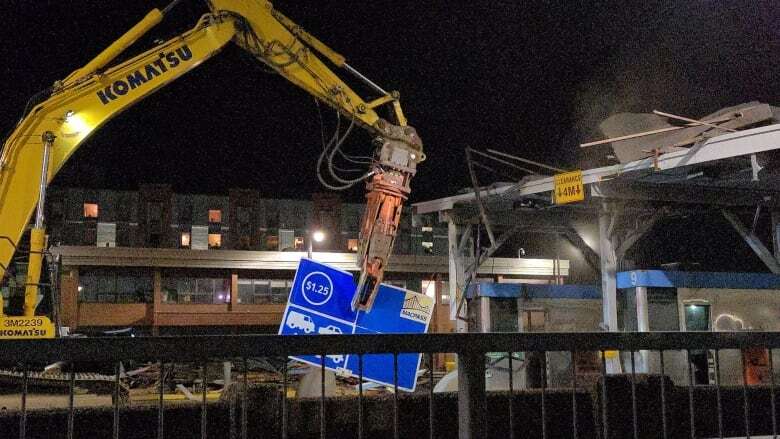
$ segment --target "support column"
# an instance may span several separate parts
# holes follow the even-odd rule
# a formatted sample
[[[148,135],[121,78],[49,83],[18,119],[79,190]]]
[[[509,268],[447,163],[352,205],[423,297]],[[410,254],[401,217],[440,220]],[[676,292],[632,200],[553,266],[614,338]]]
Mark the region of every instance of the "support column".
[[[238,298],[239,294],[238,289],[238,277],[237,273],[232,273],[231,276],[230,297],[230,302],[229,311],[231,312],[235,311],[238,304]]]
[[[431,319],[430,328],[433,328],[428,332],[443,332],[440,314],[442,303],[443,287],[443,283],[438,275],[434,285],[434,311]]]
[[[63,326],[68,327],[70,332],[74,332],[78,324],[78,309],[79,293],[78,289],[79,283],[79,273],[77,267],[63,267],[63,273],[68,273],[60,277],[60,318]]]
[[[647,287],[643,286],[637,286],[635,290],[637,325],[637,332],[649,332],[649,320],[647,294]],[[637,373],[648,373],[648,350],[640,350],[635,357],[635,367]]]
[[[607,330],[611,332],[618,332],[616,287],[616,271],[617,263],[614,243],[609,233],[613,226],[613,215],[603,209],[599,214],[599,226],[600,260],[602,293],[603,323]],[[619,358],[606,359],[606,368],[608,373],[620,373],[621,370]]]
[[[459,283],[464,278],[463,265],[461,261],[458,236],[459,228],[452,219],[448,219],[448,244],[449,254],[448,264],[450,307],[450,319],[455,320],[456,332],[467,332],[466,322],[456,318],[458,304],[459,298],[458,294],[459,288]],[[465,312],[466,303],[462,312]]]
[[[225,361],[227,362],[223,362],[223,369],[224,389],[226,389],[230,386],[232,379],[232,363],[229,361]]]
[[[479,332],[486,333],[491,332],[492,322],[491,323],[490,304],[490,297],[480,297],[478,298],[480,310]]]

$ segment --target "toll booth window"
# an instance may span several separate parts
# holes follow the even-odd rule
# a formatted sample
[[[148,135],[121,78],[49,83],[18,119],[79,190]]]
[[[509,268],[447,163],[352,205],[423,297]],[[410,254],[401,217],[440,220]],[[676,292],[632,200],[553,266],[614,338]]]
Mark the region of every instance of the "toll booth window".
[[[238,279],[238,294],[237,303],[242,304],[250,304],[254,303],[254,288],[252,279]]]
[[[84,203],[83,208],[83,214],[84,218],[98,218],[99,211],[98,204],[94,203]]]
[[[115,272],[111,270],[96,269],[82,271],[79,275],[79,284],[78,289],[80,302],[91,303],[148,303],[152,301],[153,291],[153,285],[151,273],[143,271],[125,271]]]
[[[208,234],[208,244],[209,248],[220,248],[221,246],[221,234]]]
[[[694,384],[707,385],[714,382],[713,376],[714,372],[711,362],[712,352],[707,350],[696,349],[698,350],[690,350],[688,356],[693,374]],[[685,326],[686,331],[708,331],[711,329],[710,322],[710,308],[709,304],[686,304],[684,308]]]
[[[221,223],[222,221],[222,211],[217,209],[213,209],[208,211],[208,219],[209,223]]]
[[[270,280],[271,292],[271,303],[281,304],[282,303],[286,303],[291,285],[291,281],[281,280]]]
[[[230,303],[230,283],[229,279],[211,278],[196,278],[195,294],[191,298],[191,302],[205,304]]]
[[[181,248],[190,248],[191,242],[191,233],[189,232],[182,232],[181,235],[180,240],[180,244]]]
[[[116,282],[116,303],[148,303],[152,301],[153,293],[153,284],[150,276],[143,276],[143,277],[128,275],[117,275]]]
[[[271,281],[266,279],[245,279],[239,278],[238,283],[238,303],[247,304],[269,304],[273,302],[272,298]]]
[[[685,313],[686,331],[710,331],[710,306],[706,304],[687,304],[685,307]]]
[[[182,277],[165,277],[162,284],[163,302],[170,303],[199,304],[207,304],[230,303],[230,278]]]
[[[357,252],[358,250],[359,244],[359,240],[357,239],[348,239],[348,243],[347,248],[348,246],[348,251],[353,252]]]
[[[168,277],[163,278],[162,291],[162,301],[165,303],[188,303],[192,302],[192,297],[195,293],[195,279],[188,278]]]

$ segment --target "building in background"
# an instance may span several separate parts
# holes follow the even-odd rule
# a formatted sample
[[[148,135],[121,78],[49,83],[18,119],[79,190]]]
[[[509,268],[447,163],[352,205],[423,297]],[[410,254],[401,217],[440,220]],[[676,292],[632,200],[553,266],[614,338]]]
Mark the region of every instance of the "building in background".
[[[343,203],[336,194],[315,194],[311,201],[267,199],[254,190],[234,189],[226,196],[179,194],[166,185],[143,185],[139,191],[127,191],[51,188],[47,202],[47,224],[52,253],[61,256],[60,313],[63,325],[78,330],[132,326],[149,333],[275,331],[278,326],[299,258],[306,256],[307,236],[314,230],[323,230],[327,239],[314,245],[314,259],[355,273],[359,226],[364,204]],[[413,227],[411,214],[405,214],[385,282],[435,297],[437,305],[432,331],[451,331],[454,323],[449,320],[447,229],[430,225],[437,222],[418,217]],[[569,275],[568,259],[556,267],[554,259],[494,258],[483,265],[483,280],[546,282]]]

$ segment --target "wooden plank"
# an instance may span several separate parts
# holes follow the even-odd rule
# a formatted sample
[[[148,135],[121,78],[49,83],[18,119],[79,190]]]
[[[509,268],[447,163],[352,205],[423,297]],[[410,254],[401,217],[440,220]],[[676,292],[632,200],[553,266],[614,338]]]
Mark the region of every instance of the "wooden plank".
[[[609,143],[641,137],[688,128],[692,126],[700,125],[700,123],[689,123],[683,126],[675,126],[647,131],[601,140],[580,144],[580,147],[584,147],[600,145]],[[723,122],[730,121],[734,117],[727,116],[723,117],[704,121],[708,123]]]
[[[684,117],[658,111],[659,110],[653,110],[654,114],[666,117],[700,125],[708,126],[714,128],[723,130],[731,132],[736,132],[737,130],[730,128],[724,127],[710,123],[705,121],[701,121]]]

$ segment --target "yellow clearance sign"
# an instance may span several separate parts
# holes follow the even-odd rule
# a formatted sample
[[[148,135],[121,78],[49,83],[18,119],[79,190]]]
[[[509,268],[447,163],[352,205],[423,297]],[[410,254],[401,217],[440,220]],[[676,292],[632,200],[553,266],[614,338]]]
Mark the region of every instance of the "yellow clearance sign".
[[[40,339],[55,338],[54,324],[46,317],[39,316],[31,317],[12,317],[0,317],[0,340],[5,339]]]
[[[554,175],[554,198],[555,204],[563,204],[580,201],[584,201],[584,190],[581,170]]]

